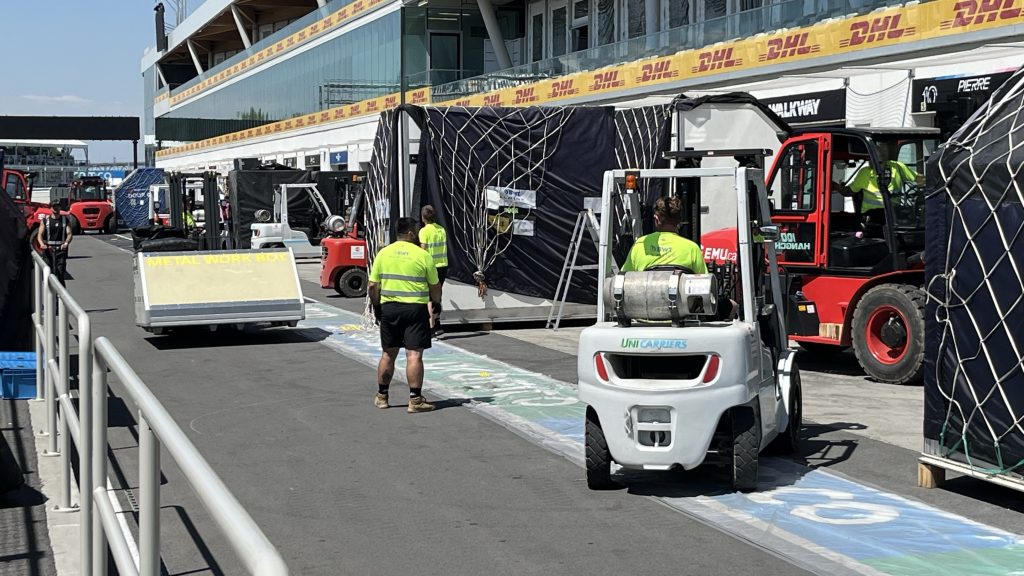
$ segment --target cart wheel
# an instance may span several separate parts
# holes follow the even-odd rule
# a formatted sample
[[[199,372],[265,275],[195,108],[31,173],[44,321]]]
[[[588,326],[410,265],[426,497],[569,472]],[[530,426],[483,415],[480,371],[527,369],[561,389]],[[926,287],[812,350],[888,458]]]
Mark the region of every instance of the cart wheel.
[[[604,434],[599,421],[592,409],[588,409],[586,414],[585,433],[585,454],[587,483],[589,488],[593,490],[605,490],[616,487],[610,476],[611,457]]]
[[[921,379],[923,368],[925,323],[924,318],[924,308],[927,296],[921,289],[911,285],[884,284],[870,289],[860,300],[853,314],[852,333],[853,347],[859,362],[867,374],[878,381],[896,384],[915,383]]]
[[[366,295],[367,285],[367,272],[361,268],[349,268],[337,277],[334,288],[341,295],[350,298],[362,297]]]
[[[799,369],[795,365],[791,374],[791,387],[789,393],[789,410],[787,427],[785,431],[773,440],[769,448],[773,454],[792,454],[798,451],[802,426],[802,393]]]
[[[734,489],[743,492],[750,492],[756,490],[758,474],[759,432],[757,419],[753,410],[745,407],[736,407],[731,412],[732,439],[731,448],[732,484]]]

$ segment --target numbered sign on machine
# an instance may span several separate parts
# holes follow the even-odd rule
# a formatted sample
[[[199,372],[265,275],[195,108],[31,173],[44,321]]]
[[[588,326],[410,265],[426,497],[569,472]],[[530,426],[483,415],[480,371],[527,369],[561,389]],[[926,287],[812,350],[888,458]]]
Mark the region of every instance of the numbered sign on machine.
[[[304,318],[304,304],[294,259],[290,249],[251,251],[247,250],[182,252],[138,253],[134,262],[136,322],[146,329],[190,325],[243,324],[257,322],[294,323]]]

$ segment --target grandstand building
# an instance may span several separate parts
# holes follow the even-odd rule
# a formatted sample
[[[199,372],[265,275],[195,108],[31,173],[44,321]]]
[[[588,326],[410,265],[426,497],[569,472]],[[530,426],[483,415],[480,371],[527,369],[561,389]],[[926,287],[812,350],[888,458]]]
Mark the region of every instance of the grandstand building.
[[[629,103],[652,95],[743,90],[760,97],[791,123],[805,125],[937,126],[948,136],[1024,59],[1024,0],[937,0],[901,3],[891,0],[273,0],[207,0],[143,55],[141,68],[145,89],[144,135],[148,161],[164,168],[229,170],[235,158],[255,157],[298,167],[363,169],[368,162],[379,112],[405,103],[480,106],[513,106],[547,104]]]

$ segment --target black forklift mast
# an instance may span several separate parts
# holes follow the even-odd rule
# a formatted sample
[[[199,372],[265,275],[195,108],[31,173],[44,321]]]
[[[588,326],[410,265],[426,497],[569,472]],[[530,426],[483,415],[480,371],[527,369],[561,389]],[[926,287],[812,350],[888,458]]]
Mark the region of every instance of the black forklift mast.
[[[221,248],[221,232],[219,194],[217,186],[218,176],[216,172],[208,171],[201,173],[185,173],[175,172],[167,174],[168,192],[168,200],[170,213],[171,227],[188,233],[184,216],[187,208],[186,199],[194,200],[188,187],[189,183],[200,182],[203,194],[204,234],[198,239],[200,250],[216,250]]]

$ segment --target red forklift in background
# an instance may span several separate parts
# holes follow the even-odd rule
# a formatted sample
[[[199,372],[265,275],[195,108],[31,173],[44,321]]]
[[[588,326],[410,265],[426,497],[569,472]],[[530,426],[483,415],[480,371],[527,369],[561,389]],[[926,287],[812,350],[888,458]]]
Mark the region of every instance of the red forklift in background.
[[[921,380],[924,354],[924,308],[927,298],[924,289],[924,167],[927,157],[938,147],[938,129],[906,128],[834,129],[792,132],[783,143],[766,180],[772,202],[772,222],[780,228],[780,238],[775,244],[787,298],[785,316],[790,338],[809,351],[825,353],[853,348],[864,371],[878,381],[901,384]],[[721,261],[736,258],[736,229],[706,232],[701,237],[706,259]],[[863,183],[871,183],[881,191],[884,204],[880,209],[864,203]]]
[[[35,174],[5,167],[1,172],[4,192],[22,209],[26,219],[26,225],[29,230],[29,241],[34,245],[33,238],[37,232],[41,217],[48,217],[52,212],[48,204],[31,201],[33,188],[32,184]]]
[[[343,230],[329,235],[321,240],[321,265],[320,284],[322,288],[334,288],[338,294],[351,298],[366,296],[368,278],[366,246],[363,229],[360,223],[364,198],[363,189],[364,173],[353,173],[351,177],[340,181],[338,185],[342,187],[338,196],[342,204],[335,213],[347,215],[346,224]]]
[[[83,231],[96,231],[110,234],[116,232],[116,217],[114,205],[110,193],[107,188],[106,180],[97,176],[83,176],[71,182],[68,198],[69,206],[68,210],[71,215],[73,232],[77,234]]]

